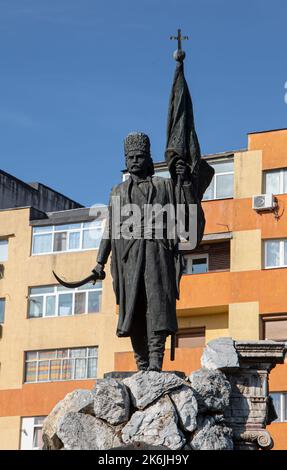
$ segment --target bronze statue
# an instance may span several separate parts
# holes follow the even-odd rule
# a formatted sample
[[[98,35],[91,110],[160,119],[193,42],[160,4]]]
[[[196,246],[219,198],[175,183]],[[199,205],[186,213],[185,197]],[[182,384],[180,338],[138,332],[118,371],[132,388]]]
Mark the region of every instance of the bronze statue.
[[[162,234],[160,238],[153,228],[147,238],[145,230],[145,207],[158,205],[162,207],[168,204],[176,208],[178,203],[187,208],[185,221],[188,225],[189,204],[197,204],[197,226],[197,245],[202,240],[205,222],[201,204],[202,195],[213,177],[213,169],[200,158],[200,150],[194,126],[192,103],[183,72],[183,64],[184,54],[181,50],[179,41],[179,49],[176,54],[177,66],[170,100],[169,109],[166,160],[171,175],[170,179],[153,176],[154,170],[150,149],[150,141],[146,134],[140,132],[128,134],[124,143],[126,167],[129,173],[129,178],[112,189],[110,200],[109,223],[107,234],[101,241],[97,257],[97,263],[91,276],[82,281],[104,279],[104,268],[111,252],[111,272],[113,279],[113,286],[119,310],[117,333],[119,337],[130,336],[138,369],[161,371],[166,339],[169,334],[173,338],[177,330],[176,301],[179,297],[179,285],[183,267],[182,256],[178,249],[179,239],[177,235],[173,238],[168,235],[167,219],[163,219]],[[118,199],[120,210],[134,203],[139,209],[141,216],[135,231],[136,235],[126,238],[122,234],[118,237],[113,236],[114,215],[113,204],[114,197]],[[72,286],[81,285],[81,281]],[[121,220],[120,226],[126,221]]]

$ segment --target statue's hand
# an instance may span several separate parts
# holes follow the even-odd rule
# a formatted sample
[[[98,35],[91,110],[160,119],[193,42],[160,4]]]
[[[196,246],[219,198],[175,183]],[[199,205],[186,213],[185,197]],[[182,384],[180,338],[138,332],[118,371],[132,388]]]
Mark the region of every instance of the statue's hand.
[[[187,164],[184,160],[180,159],[175,162],[175,172],[177,176],[180,176],[182,182],[185,183],[189,183],[190,181],[190,173],[189,168]]]
[[[93,270],[92,271],[95,275],[95,283],[97,279],[104,279],[105,277],[104,266],[102,264],[98,263],[97,264]]]

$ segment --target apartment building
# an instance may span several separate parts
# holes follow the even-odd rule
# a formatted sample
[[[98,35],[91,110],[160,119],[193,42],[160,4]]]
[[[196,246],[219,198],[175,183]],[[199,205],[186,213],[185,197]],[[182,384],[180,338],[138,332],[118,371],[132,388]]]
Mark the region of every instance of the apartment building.
[[[108,264],[106,280],[74,290],[66,290],[56,283],[52,271],[67,279],[76,279],[87,276],[95,264],[96,254],[103,227],[103,221],[94,217],[89,209],[80,205],[56,207],[37,204],[37,200],[26,200],[25,204],[13,201],[0,208],[0,449],[36,449],[41,447],[41,423],[54,405],[69,392],[77,388],[92,388],[96,379],[113,370],[136,370],[129,338],[116,338],[117,313]],[[168,349],[163,364],[166,370],[182,370],[189,374],[200,366],[200,358],[205,342],[221,336],[230,336],[239,340],[262,339],[287,340],[287,302],[285,294],[287,277],[287,222],[285,210],[287,199],[287,129],[248,134],[248,149],[204,156],[215,169],[215,176],[204,197],[203,206],[206,218],[206,230],[200,247],[191,252],[185,251],[185,270],[181,283],[181,295],[177,305],[179,328],[177,336],[175,362],[170,362]],[[270,375],[270,386],[279,419],[269,427],[275,443],[275,448],[287,448],[287,364],[276,366]],[[168,176],[164,163],[154,165],[157,175]]]

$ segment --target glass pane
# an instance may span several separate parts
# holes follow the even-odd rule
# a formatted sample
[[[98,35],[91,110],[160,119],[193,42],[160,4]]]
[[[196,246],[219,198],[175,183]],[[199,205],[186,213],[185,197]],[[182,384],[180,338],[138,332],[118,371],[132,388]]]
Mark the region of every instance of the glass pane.
[[[50,380],[61,380],[61,364],[63,362],[59,359],[57,360],[52,360],[50,363]]]
[[[287,395],[285,392],[283,395],[283,420],[286,421],[287,421]]]
[[[233,197],[233,174],[229,175],[220,175],[216,176],[216,198],[222,198]]]
[[[192,273],[195,274],[206,273],[207,271],[207,259],[205,258],[199,258],[197,259],[193,259],[192,262]]]
[[[52,234],[47,234],[43,235],[35,235],[33,238],[33,248],[32,252],[35,254],[44,253],[48,253],[52,252]]]
[[[35,361],[31,362],[26,363],[26,369],[25,378],[25,382],[35,382],[36,380],[36,378],[37,362]]]
[[[38,381],[42,382],[43,381],[48,381],[49,379],[49,361],[39,361],[38,364]]]
[[[36,297],[30,297],[29,304],[29,317],[42,317],[43,315],[43,296],[38,296]]]
[[[280,241],[278,240],[276,241],[267,241],[266,244],[266,267],[275,267],[280,265]]]
[[[75,362],[75,372],[74,379],[81,379],[86,378],[86,359],[76,359]]]
[[[30,294],[38,294],[53,293],[54,291],[54,287],[52,286],[48,286],[46,287],[36,287],[30,288]]]
[[[0,240],[0,261],[2,262],[7,261],[8,257],[8,240]]]
[[[91,358],[93,359],[88,359],[88,365],[87,378],[96,378],[97,374],[97,359],[95,358]]]
[[[69,250],[78,249],[80,248],[80,232],[70,232],[69,235]]]
[[[102,226],[102,220],[94,220],[92,221],[91,221],[83,223],[83,227],[85,228],[96,227],[101,228]]]
[[[233,172],[234,168],[234,164],[233,160],[229,160],[231,161],[227,161],[215,163],[210,163],[210,165],[214,168],[215,172],[215,173],[232,172]]]
[[[55,233],[54,238],[54,244],[53,251],[56,252],[62,251],[66,251],[67,247],[67,232],[62,232],[58,233]]]
[[[73,224],[67,224],[54,226],[54,230],[58,232],[59,231],[64,231],[71,230],[79,228],[81,228],[81,224],[80,223],[77,223]]]
[[[96,284],[90,283],[85,284],[85,285],[78,288],[79,292],[81,290],[93,290],[98,289],[96,290],[102,289],[102,281],[97,281]]]
[[[63,360],[62,373],[62,380],[68,380],[72,379],[73,367],[73,360],[68,359],[64,359],[66,360]]]
[[[274,407],[278,417],[277,420],[276,420],[272,422],[281,421],[281,398],[280,393],[270,393],[270,395],[272,398]]]
[[[46,308],[45,315],[48,316],[55,316],[56,314],[56,297],[55,295],[53,296],[47,296],[46,299]]]
[[[37,351],[29,351],[31,352],[26,352],[26,360],[38,359],[37,358]]]
[[[287,240],[284,240],[284,264],[286,267],[287,263]]]
[[[71,349],[70,352],[70,357],[75,358],[82,358],[86,357],[87,353],[87,352],[86,348],[81,348],[77,349]]]
[[[214,181],[215,179],[214,176],[209,186],[205,192],[203,198],[203,200],[211,200],[215,198],[214,193]]]
[[[56,357],[56,350],[46,350],[44,351],[39,351],[38,354],[39,359],[52,359]]]
[[[4,323],[5,311],[5,299],[0,299],[0,323]]]
[[[284,168],[283,177],[283,193],[287,193],[287,170],[285,169]]]
[[[60,291],[67,291],[71,292],[71,289],[63,286],[62,285],[58,285],[60,286],[57,286],[56,290],[59,292]]]
[[[88,297],[88,313],[95,313],[100,311],[101,299],[101,291],[92,291],[94,292],[89,292]]]
[[[72,315],[72,304],[73,296],[74,295],[66,293],[68,294],[59,294],[59,298],[58,313],[59,316],[67,316]]]
[[[183,261],[183,274],[191,274],[190,264],[191,258],[190,260],[190,256],[186,255],[185,256],[184,255],[182,259]]]
[[[96,248],[98,247],[101,239],[102,234],[102,230],[100,229],[96,229],[92,230],[84,230],[83,233],[83,249]]]
[[[36,427],[34,428],[33,441],[33,449],[42,449],[43,445],[42,436],[42,427]]]
[[[89,357],[94,356],[92,357],[97,357],[98,351],[98,349],[96,348],[89,348],[88,351],[88,355]]]
[[[280,171],[274,171],[270,172],[266,172],[265,175],[265,189],[266,193],[279,194],[280,192]]]
[[[34,420],[34,425],[42,425],[45,419],[45,417],[43,416],[39,417],[35,417]]]
[[[61,350],[57,350],[57,352],[56,357],[59,358],[67,358],[68,356],[68,354],[69,350],[67,349],[63,349]]]
[[[80,314],[85,313],[86,295],[86,293],[82,292],[76,292],[75,297],[75,314]]]
[[[52,232],[53,228],[52,226],[36,226],[38,227],[33,227],[33,235],[34,233],[45,232]]]

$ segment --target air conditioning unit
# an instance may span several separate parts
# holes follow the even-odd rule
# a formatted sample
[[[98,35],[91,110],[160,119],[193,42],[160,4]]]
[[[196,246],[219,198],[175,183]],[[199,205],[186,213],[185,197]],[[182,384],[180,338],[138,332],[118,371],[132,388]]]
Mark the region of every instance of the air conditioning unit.
[[[252,201],[252,208],[257,211],[273,210],[275,206],[275,199],[273,195],[274,194],[261,194],[263,195],[259,195],[253,196]]]

